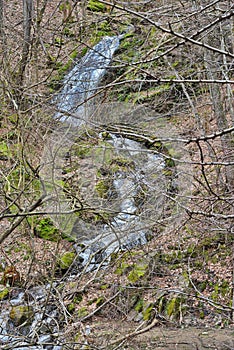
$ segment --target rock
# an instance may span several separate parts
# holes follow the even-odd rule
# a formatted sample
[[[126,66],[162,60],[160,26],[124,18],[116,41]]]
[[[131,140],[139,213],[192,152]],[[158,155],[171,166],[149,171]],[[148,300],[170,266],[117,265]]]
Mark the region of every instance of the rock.
[[[172,298],[168,300],[165,309],[166,315],[170,318],[168,319],[174,320],[178,318],[179,318],[180,314],[185,313],[186,310],[185,301],[183,297],[179,295],[174,295],[176,296],[172,296]]]
[[[73,252],[66,252],[59,258],[58,262],[58,266],[63,270],[68,270],[69,268],[72,264],[76,256],[77,255]]]
[[[52,242],[57,242],[60,238],[59,230],[56,228],[51,220],[47,218],[42,218],[44,219],[39,220],[35,228],[35,232],[37,236],[45,240],[54,241]]]
[[[0,289],[0,301],[1,301],[7,297],[9,293],[9,289],[7,288],[2,288],[4,289]]]
[[[147,260],[142,259],[137,262],[138,263],[133,264],[133,267],[131,271],[128,276],[128,280],[132,283],[136,283],[144,279],[145,282],[145,278],[143,277],[147,276],[149,263],[148,262]]]
[[[19,326],[23,324],[24,323],[27,325],[31,324],[33,320],[34,313],[33,308],[32,306],[22,305],[18,305],[20,306],[13,306],[9,314],[9,316],[11,320],[15,326]]]
[[[89,11],[96,12],[105,12],[106,6],[98,1],[94,0],[89,0],[88,3],[87,8]]]

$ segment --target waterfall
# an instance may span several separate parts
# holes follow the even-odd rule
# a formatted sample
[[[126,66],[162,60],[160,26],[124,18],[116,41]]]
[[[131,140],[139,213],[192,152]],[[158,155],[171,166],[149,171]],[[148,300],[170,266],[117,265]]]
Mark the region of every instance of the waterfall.
[[[80,62],[68,73],[63,82],[63,88],[57,95],[55,99],[55,104],[57,101],[57,106],[58,111],[54,116],[55,119],[65,122],[73,126],[80,126],[86,115],[86,110],[87,112],[89,104],[87,101],[95,92],[111,61],[114,53],[118,47],[122,36],[121,35],[112,37],[106,36],[100,42],[90,49]],[[73,116],[68,115],[73,113]]]
[[[44,209],[62,232],[71,236],[74,232],[77,242],[73,245],[78,255],[75,276],[80,270],[89,271],[109,263],[111,254],[119,249],[128,249],[147,243],[147,236],[160,213],[162,209],[163,192],[167,185],[163,171],[165,165],[163,156],[147,148],[143,141],[144,137],[139,134],[136,141],[125,135],[133,133],[127,128],[125,134],[109,130],[105,127],[103,133],[103,124],[106,120],[110,125],[128,120],[128,124],[149,123],[149,111],[144,115],[141,109],[139,112],[120,103],[114,108],[110,105],[98,109],[99,115],[93,115],[95,126],[92,130],[93,123],[86,123],[86,117],[90,110],[90,105],[87,100],[95,93],[104,75],[122,36],[111,37],[105,37],[87,53],[79,63],[68,73],[63,82],[63,87],[53,100],[58,110],[53,117],[63,123],[48,138],[41,160],[40,178],[43,183],[43,188],[49,196]],[[63,334],[60,333],[59,322],[53,322],[61,316],[57,307],[50,308],[51,299],[55,303],[56,293],[51,293],[53,286],[57,287],[55,283],[32,288],[26,293],[20,289],[18,294],[8,302],[4,301],[6,305],[21,307],[27,299],[27,307],[33,311],[32,323],[17,327],[10,318],[6,307],[0,315],[0,344],[11,344],[15,348],[24,350],[28,349],[28,343],[37,339],[37,345],[29,347],[34,350],[46,348],[48,343],[54,344],[50,348],[54,350],[62,350]],[[63,185],[64,167],[66,156],[76,141],[79,148],[79,139],[83,140],[84,129],[92,137],[88,139],[88,148],[93,152],[91,157],[87,159],[78,157],[78,168],[70,170],[72,175],[78,173],[80,202],[90,208],[95,208],[97,214],[111,214],[109,221],[99,223],[76,215],[72,210],[69,194],[65,193]],[[105,167],[105,156],[110,151],[110,158],[109,167],[113,159],[117,162],[108,175],[110,179],[105,177],[105,170],[102,175],[104,180],[112,181],[110,188],[114,193],[113,200],[106,199],[103,205],[104,200],[95,193],[94,182],[97,178],[97,174]],[[60,334],[57,340],[53,339],[53,334]],[[50,293],[50,303],[48,304],[47,294]],[[83,259],[82,264],[79,260]]]
[[[161,213],[162,193],[167,181],[162,173],[165,164],[162,156],[147,148],[142,141],[131,139],[124,135],[110,133],[107,139],[103,138],[102,132],[105,123],[112,125],[127,121],[138,126],[141,121],[148,120],[149,113],[138,112],[130,105],[117,104],[113,109],[111,103],[106,106],[101,104],[95,110],[95,103],[87,100],[96,92],[123,35],[110,37],[105,37],[87,53],[79,63],[68,73],[63,82],[63,87],[54,99],[58,110],[54,117],[60,121],[62,126],[54,130],[44,149],[42,169],[40,173],[44,186],[51,198],[47,203],[46,211],[52,213],[51,218],[59,229],[67,235],[75,238],[77,242],[74,246],[78,254],[83,260],[83,265],[88,270],[96,268],[103,259],[107,261],[112,252],[122,249],[128,249],[147,243],[147,237],[151,235],[151,217],[154,221]],[[74,183],[78,185],[77,199],[83,202],[80,215],[75,213],[67,214],[72,209],[72,205],[61,184],[64,179],[64,160],[74,144],[80,147],[79,140],[83,139],[84,132],[90,134],[86,145],[93,156],[77,160],[77,165],[68,167],[74,170],[68,170],[69,176],[77,176]],[[85,212],[83,205],[101,215],[108,216],[108,222],[103,221],[88,220],[81,214]],[[109,182],[110,199],[103,199],[96,189],[96,184],[104,184]],[[101,168],[109,167],[111,161],[116,161],[121,164],[101,179],[97,177]],[[107,152],[111,153],[108,166],[105,162]],[[124,162],[133,166],[124,169]],[[99,263],[95,257],[99,256]],[[94,106],[95,112],[91,111]],[[72,186],[70,190],[74,193]]]
[[[107,259],[113,251],[120,249],[128,249],[147,243],[147,237],[152,233],[149,224],[149,216],[156,217],[160,212],[161,191],[165,184],[165,180],[161,175],[165,165],[163,157],[147,149],[142,142],[130,139],[122,135],[115,135],[110,132],[107,140],[102,139],[102,134],[94,128],[96,146],[92,146],[92,142],[87,145],[93,153],[92,158],[79,160],[76,171],[78,175],[76,183],[80,183],[78,196],[88,208],[96,208],[97,213],[115,212],[109,216],[108,224],[86,220],[82,215],[78,216],[74,213],[70,215],[65,214],[71,210],[71,204],[62,187],[64,164],[64,157],[69,153],[72,146],[78,140],[77,147],[79,148],[79,138],[84,131],[84,124],[89,133],[93,125],[98,126],[98,130],[102,130],[105,123],[115,124],[122,112],[124,116],[123,121],[132,116],[130,123],[138,125],[139,121],[144,119],[144,114],[141,112],[137,114],[131,105],[127,107],[119,104],[113,110],[110,103],[107,107],[98,106],[98,110],[91,114],[94,103],[87,100],[96,92],[118,46],[123,35],[110,37],[104,37],[99,43],[89,50],[83,58],[64,78],[62,90],[56,95],[55,102],[58,110],[54,117],[62,122],[62,128],[55,130],[44,150],[44,162],[41,173],[45,186],[52,198],[47,207],[47,212],[52,212],[51,218],[63,232],[76,238],[77,242],[74,246],[78,254],[83,260],[83,265],[89,270],[98,266],[96,255]],[[104,200],[98,196],[95,186],[98,182],[97,174],[105,163],[105,153],[111,152],[113,159],[118,158],[121,164],[121,159],[132,165],[127,171],[120,167],[107,176],[111,178],[103,178],[104,183],[109,182],[114,199]],[[142,203],[148,201],[149,206],[144,204],[140,210],[138,201]],[[87,185],[88,181],[93,185]],[[151,190],[153,195],[149,194]]]

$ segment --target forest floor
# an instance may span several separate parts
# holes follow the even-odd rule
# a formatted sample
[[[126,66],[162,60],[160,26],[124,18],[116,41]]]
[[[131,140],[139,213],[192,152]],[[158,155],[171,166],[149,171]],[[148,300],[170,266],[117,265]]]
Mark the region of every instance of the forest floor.
[[[161,220],[153,225],[154,236],[145,246],[131,251],[119,252],[113,259],[107,269],[74,275],[78,272],[72,268],[54,275],[59,256],[66,252],[73,252],[72,244],[63,239],[56,242],[43,239],[38,236],[37,226],[41,217],[23,222],[1,245],[0,278],[3,278],[5,265],[14,266],[21,276],[20,288],[28,289],[35,285],[56,281],[62,286],[58,293],[58,301],[66,311],[67,323],[61,330],[72,344],[76,343],[76,349],[94,349],[151,350],[155,349],[166,350],[234,350],[233,303],[233,237],[227,233],[231,223],[218,221],[208,216],[191,215],[200,211],[209,212],[211,205],[215,207],[214,211],[220,213],[226,210],[225,203],[219,205],[203,185],[203,170],[200,166],[201,156],[196,144],[184,146],[185,158],[179,156],[177,166],[181,188],[185,191],[178,194],[179,200],[172,198],[173,205]],[[37,119],[37,112],[22,123],[25,153],[35,168],[40,167],[40,157],[45,139],[40,127],[47,128],[43,114]],[[160,129],[161,136],[170,137],[176,129],[176,136],[188,138],[200,135],[195,120],[191,116],[187,103],[184,110],[176,109],[169,117],[165,111],[164,125]],[[68,58],[75,45],[78,27],[64,26],[68,34],[62,36],[62,43],[56,38],[51,39],[50,32],[45,29],[44,40],[48,39],[48,59],[53,50],[61,51],[57,64]],[[203,117],[206,133],[211,134],[217,130],[207,94],[203,94],[196,101],[196,108]],[[154,109],[157,100],[160,106],[172,99],[168,91],[150,96],[146,86],[145,91],[139,91],[139,99]],[[7,118],[13,111],[9,108],[4,119],[1,140],[8,142],[8,135],[13,134],[19,125]],[[1,158],[1,164],[7,185],[14,178],[10,176],[18,165],[16,161],[13,165],[11,156],[6,160]],[[127,57],[129,48],[135,50],[135,37],[144,38],[144,25],[135,23],[136,33],[125,45],[130,47],[124,52]],[[57,19],[52,15],[58,6],[49,2],[46,15],[57,29]],[[5,218],[0,223],[0,234],[8,229],[13,221]],[[115,92],[110,94],[110,100],[114,97],[126,94],[125,86],[118,92],[118,86]],[[22,182],[18,181],[8,193],[13,199],[15,191],[20,189]],[[203,144],[204,161],[211,161],[207,144]],[[208,180],[217,179],[214,170],[211,166],[206,173]],[[123,60],[124,46],[117,52],[116,62]],[[45,65],[39,71],[39,78],[52,68]],[[6,198],[0,204],[3,212],[8,202]],[[48,93],[48,86],[44,86],[38,91]],[[18,285],[11,288],[9,296],[17,289]],[[47,111],[46,103],[38,113]],[[88,18],[91,24],[93,19],[91,12]],[[79,55],[84,47],[83,43],[79,48]],[[118,22],[113,24],[114,31],[118,26]],[[134,90],[129,96],[136,98]],[[19,194],[19,204],[24,192]],[[72,37],[67,30],[71,31],[75,29]],[[95,27],[96,36],[101,32]],[[56,68],[51,74],[56,76]],[[20,5],[16,4],[15,13]],[[215,180],[212,189],[216,189]],[[50,65],[57,63],[51,60]],[[26,137],[27,133],[34,136]],[[93,46],[93,40],[88,43]],[[34,124],[30,125],[32,119]]]
[[[149,326],[146,331],[136,330],[131,333],[126,334],[126,330],[129,329],[129,324],[121,322],[109,322],[106,324],[100,319],[99,324],[93,325],[90,335],[86,338],[88,344],[92,346],[98,345],[101,348],[106,346],[107,350],[111,345],[114,349],[114,344],[118,349],[151,350],[157,349],[162,350],[229,350],[234,349],[234,329],[224,329],[194,328],[178,328],[169,326],[165,327],[165,326],[156,325],[148,330]]]

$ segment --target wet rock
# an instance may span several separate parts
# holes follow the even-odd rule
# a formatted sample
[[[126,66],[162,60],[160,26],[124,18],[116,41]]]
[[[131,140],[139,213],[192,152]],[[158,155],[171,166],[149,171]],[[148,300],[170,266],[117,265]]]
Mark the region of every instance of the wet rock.
[[[34,314],[33,308],[32,306],[24,305],[21,305],[17,306],[13,306],[10,311],[9,316],[11,320],[15,326],[19,326],[23,324],[28,325],[32,323]]]
[[[68,270],[69,268],[72,264],[75,258],[76,254],[73,252],[65,252],[60,258],[58,261],[58,265],[61,270]]]
[[[9,292],[9,289],[7,288],[1,288],[0,291],[0,301],[4,299],[8,296]]]

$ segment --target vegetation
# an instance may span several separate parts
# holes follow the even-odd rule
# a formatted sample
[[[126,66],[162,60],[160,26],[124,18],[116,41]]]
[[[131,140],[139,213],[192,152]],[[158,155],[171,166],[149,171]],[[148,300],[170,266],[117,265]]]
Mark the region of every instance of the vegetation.
[[[22,346],[23,338],[29,347],[40,344],[42,331],[49,334],[51,344],[74,349],[88,348],[113,349],[154,349],[159,331],[152,328],[157,324],[165,330],[169,327],[231,328],[234,322],[233,259],[233,247],[234,142],[233,75],[234,43],[233,6],[231,1],[186,0],[170,1],[82,1],[60,0],[51,2],[27,0],[12,3],[0,0],[0,162],[1,166],[0,195],[0,240],[1,246],[0,269],[0,319],[6,319],[4,326],[9,334],[17,335],[14,346]],[[66,75],[102,37],[120,35],[120,44],[99,86],[85,102],[95,109],[82,126],[70,128],[53,117],[59,112],[57,100]],[[110,231],[115,239],[108,241],[111,256],[103,249],[102,240]],[[42,316],[42,322],[31,332],[38,311]],[[146,333],[154,330],[155,334],[151,333],[152,343],[145,345]],[[222,340],[212,348],[223,349]],[[0,330],[0,343],[7,334]],[[120,191],[117,186],[118,181],[124,183]],[[48,316],[55,321],[46,325]],[[43,295],[37,299],[38,287]],[[18,304],[10,303],[14,298],[19,300]],[[35,311],[31,300],[37,300]],[[165,350],[169,346],[164,338]]]

